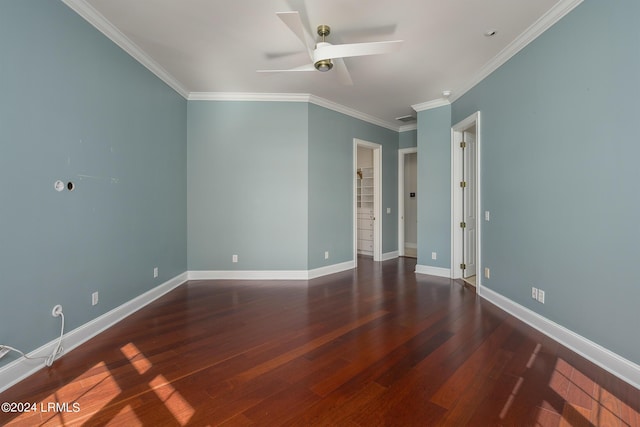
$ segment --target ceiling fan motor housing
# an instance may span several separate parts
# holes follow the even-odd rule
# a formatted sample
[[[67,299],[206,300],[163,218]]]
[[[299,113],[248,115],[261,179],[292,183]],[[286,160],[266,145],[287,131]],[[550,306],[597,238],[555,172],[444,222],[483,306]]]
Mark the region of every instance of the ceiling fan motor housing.
[[[331,58],[316,57],[313,59],[315,59],[314,65],[316,69],[322,72],[328,71],[332,69],[333,65]],[[318,42],[316,46],[316,51],[314,52],[314,56],[319,52],[321,52],[321,47],[331,46],[331,44],[326,42]]]

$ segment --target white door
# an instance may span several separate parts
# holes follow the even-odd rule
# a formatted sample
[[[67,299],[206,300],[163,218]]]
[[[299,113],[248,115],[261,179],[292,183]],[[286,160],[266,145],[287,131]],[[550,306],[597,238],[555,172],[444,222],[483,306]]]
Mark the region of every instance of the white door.
[[[463,140],[465,144],[463,151],[463,180],[467,184],[463,189],[463,219],[464,223],[463,234],[463,262],[466,266],[463,272],[463,277],[466,278],[476,275],[476,259],[477,219],[476,217],[477,207],[476,163],[476,141],[475,134],[468,131],[463,132]]]

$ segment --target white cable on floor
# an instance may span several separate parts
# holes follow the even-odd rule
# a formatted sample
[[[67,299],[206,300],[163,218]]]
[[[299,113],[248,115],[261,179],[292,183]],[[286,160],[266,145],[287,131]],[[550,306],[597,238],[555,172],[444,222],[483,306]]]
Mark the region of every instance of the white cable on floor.
[[[41,359],[45,360],[45,364],[50,367],[53,363],[56,357],[57,357],[63,353],[62,340],[64,332],[64,315],[60,310],[59,315],[61,318],[61,330],[59,339],[55,348],[51,355],[44,357],[45,356],[33,357],[29,356],[20,350],[10,346],[6,345],[0,345],[0,350],[5,349],[13,351],[19,353],[23,357],[29,360],[37,360]]]
[[[46,365],[50,367],[53,363],[55,359],[58,355],[62,354],[63,350],[63,348],[61,345],[64,332],[64,314],[60,310],[59,315],[61,318],[61,330],[57,345],[52,353],[47,359],[46,361]]]

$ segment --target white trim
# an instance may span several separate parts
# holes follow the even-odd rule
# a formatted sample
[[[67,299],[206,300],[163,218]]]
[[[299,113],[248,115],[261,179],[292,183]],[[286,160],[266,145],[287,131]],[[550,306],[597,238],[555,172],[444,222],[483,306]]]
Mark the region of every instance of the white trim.
[[[415,273],[420,274],[424,274],[436,276],[441,277],[450,278],[451,274],[451,270],[447,268],[436,267],[416,264]]]
[[[399,132],[401,127],[393,123],[311,94],[297,93],[252,93],[230,92],[190,92],[174,77],[110,22],[104,16],[85,0],[63,0],[61,1],[116,44],[187,100],[242,101],[272,101],[295,102],[308,102],[364,121],[382,127]]]
[[[302,93],[247,93],[239,92],[235,93],[229,92],[191,92],[188,96],[187,100],[216,101],[252,101],[261,102],[265,101],[272,102],[305,102],[307,103],[311,101],[311,95]]]
[[[417,130],[417,122],[416,124],[406,125],[401,126],[398,128],[398,132],[401,133],[406,131],[410,131]]]
[[[140,63],[184,98],[188,97],[189,92],[180,82],[148,55],[145,52],[118,29],[90,4],[84,0],[61,0],[65,4],[113,42]]]
[[[399,131],[399,127],[397,125],[367,114],[323,98],[318,97],[314,95],[310,95],[310,103],[338,112],[369,123],[395,131]]]
[[[331,274],[337,273],[348,270],[353,269],[357,266],[354,260],[332,265],[331,265],[314,269],[308,271],[308,278],[309,280],[324,276]]]
[[[245,93],[205,92],[189,92],[181,83],[113,25],[107,19],[85,0],[61,0],[65,4],[158,77],[183,97],[189,100],[224,100],[309,102],[388,129],[399,132],[417,129],[417,125],[399,126],[395,124],[356,110],[310,94],[279,94]],[[560,0],[560,1],[492,59],[480,69],[478,73],[465,84],[455,90],[450,98],[441,98],[420,103],[411,106],[416,111],[422,111],[450,104],[459,98],[534,40],[576,7],[584,0]]]
[[[187,272],[189,280],[308,280],[308,270],[196,270]]]
[[[584,1],[582,0],[561,0],[550,9],[480,69],[466,83],[452,91],[452,95],[448,99],[440,98],[413,105],[412,108],[416,111],[421,111],[436,108],[454,102],[474,87],[547,30]]]
[[[405,242],[404,244],[405,248],[416,249],[417,249],[417,243]]]
[[[322,267],[310,270],[211,270],[206,271],[200,270],[187,271],[188,280],[281,280],[304,281],[356,268],[354,260],[341,263]]]
[[[399,251],[393,251],[391,252],[383,253],[381,259],[381,261],[385,261],[397,258],[399,257]]]
[[[412,105],[411,107],[417,112],[428,110],[440,107],[451,104],[451,100],[444,98],[440,98],[434,100]]]
[[[462,190],[458,183],[462,174],[462,164],[459,152],[459,143],[462,139],[463,130],[475,125],[476,139],[476,174],[475,178],[476,193],[476,288],[480,288],[482,284],[482,255],[481,251],[482,245],[482,218],[481,214],[482,208],[481,161],[481,113],[478,111],[451,127],[451,259],[451,279],[462,278],[463,273],[460,267],[462,260],[462,254],[457,243],[462,241],[462,229],[457,225],[463,221],[461,204]]]
[[[411,147],[409,148],[403,148],[398,150],[398,250],[399,256],[404,256],[406,244],[405,243],[405,232],[404,213],[405,209],[404,198],[404,181],[405,169],[404,165],[405,161],[405,156],[408,154],[418,153],[417,147]]]
[[[229,92],[191,92],[186,99],[191,100],[218,101],[240,101],[271,102],[306,102],[335,111],[366,122],[398,132],[400,131],[400,127],[392,123],[386,121],[334,102],[311,94],[299,93],[245,93],[239,92],[235,93]]]
[[[353,194],[352,207],[353,212],[352,215],[352,224],[353,234],[352,238],[353,250],[353,257],[356,269],[358,265],[358,236],[357,232],[358,228],[358,224],[357,193],[357,178],[356,176],[358,168],[357,159],[357,151],[358,145],[354,140],[352,153],[353,165],[353,173],[352,190]]]
[[[640,389],[640,366],[566,328],[515,302],[490,289],[484,287],[477,292],[481,297],[565,346],[585,358],[635,387]]]
[[[187,281],[187,273],[185,272],[152,289],[71,331],[64,334],[62,342],[64,350],[62,357],[69,352],[100,333],[174,289]],[[20,358],[0,368],[0,393],[43,368],[44,364],[42,360],[31,360]],[[28,357],[46,357],[52,353],[58,342],[58,337],[29,353]]]
[[[549,10],[486,64],[465,84],[461,87],[454,90],[451,99],[451,103],[458,99],[501,66],[570,12],[576,7],[581,4],[583,0],[561,0]]]

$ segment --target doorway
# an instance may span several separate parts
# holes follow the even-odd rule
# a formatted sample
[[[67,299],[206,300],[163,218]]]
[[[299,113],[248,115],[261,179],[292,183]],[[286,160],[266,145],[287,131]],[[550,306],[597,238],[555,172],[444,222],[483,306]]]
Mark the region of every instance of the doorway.
[[[451,148],[452,168],[452,187],[451,191],[452,209],[452,263],[451,270],[453,279],[460,278],[472,286],[479,287],[481,283],[481,277],[479,273],[481,256],[480,199],[480,113],[477,112],[452,127],[452,144]]]
[[[403,256],[417,258],[417,147],[398,149],[398,244],[399,256]]]
[[[382,160],[382,145],[356,139],[354,139],[354,198],[353,202],[354,208],[353,228],[354,232],[353,241],[355,265],[359,255],[372,256],[374,261],[382,261],[382,246],[381,242],[382,230],[382,219],[381,204],[382,196],[381,192]]]

